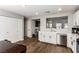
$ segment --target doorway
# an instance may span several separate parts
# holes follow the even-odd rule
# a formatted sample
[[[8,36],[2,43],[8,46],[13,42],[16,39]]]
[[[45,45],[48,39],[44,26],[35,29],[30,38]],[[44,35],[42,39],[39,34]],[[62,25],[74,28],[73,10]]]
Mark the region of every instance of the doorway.
[[[32,27],[33,25],[32,30],[32,37],[37,38],[38,38],[38,36],[40,29],[40,19],[34,19],[32,22]]]

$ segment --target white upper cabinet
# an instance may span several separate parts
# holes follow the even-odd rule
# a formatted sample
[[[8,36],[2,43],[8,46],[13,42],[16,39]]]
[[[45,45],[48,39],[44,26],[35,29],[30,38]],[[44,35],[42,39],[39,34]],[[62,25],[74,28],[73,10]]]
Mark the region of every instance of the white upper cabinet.
[[[74,21],[74,25],[79,25],[79,11],[77,11],[73,16]]]

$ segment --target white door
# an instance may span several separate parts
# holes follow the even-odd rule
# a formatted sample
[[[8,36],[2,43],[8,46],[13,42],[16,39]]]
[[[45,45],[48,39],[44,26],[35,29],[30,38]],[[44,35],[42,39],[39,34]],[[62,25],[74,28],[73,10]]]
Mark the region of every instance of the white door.
[[[17,33],[18,29],[18,20],[14,18],[12,19],[13,18],[9,19],[9,23],[8,21],[7,24],[8,28],[7,28],[9,33],[8,34],[7,36],[9,39],[10,40],[13,42],[16,42],[14,41],[18,40],[18,31]]]
[[[16,18],[11,19],[11,21],[10,20],[8,24],[10,24],[8,25],[11,28],[9,30],[10,31],[10,38],[12,38],[11,40],[12,42],[16,42],[20,40],[23,40],[24,39],[24,24],[22,19],[16,19]],[[10,26],[9,25],[10,25]],[[12,37],[13,37],[13,38]]]
[[[18,36],[18,40],[23,40],[24,38],[24,23],[22,22],[25,22],[21,19],[18,19],[18,23],[17,30]]]
[[[0,18],[0,41],[6,39],[7,37],[6,38],[6,33],[7,31],[5,27],[5,23],[3,19],[2,21]]]
[[[17,30],[18,26],[17,28],[18,23],[16,19],[14,18],[12,18],[0,16],[0,40],[5,40],[5,39],[9,40],[13,42],[15,39],[16,41],[18,37]]]

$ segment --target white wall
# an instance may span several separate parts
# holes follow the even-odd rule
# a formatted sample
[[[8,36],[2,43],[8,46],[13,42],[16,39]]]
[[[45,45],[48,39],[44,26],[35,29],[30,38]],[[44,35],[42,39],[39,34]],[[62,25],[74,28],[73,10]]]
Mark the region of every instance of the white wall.
[[[74,23],[72,22],[74,22],[73,15],[74,14],[72,14],[68,16],[68,32],[71,33],[72,31],[72,29],[70,28],[72,28]]]
[[[32,32],[34,35],[34,30],[36,29],[35,26],[35,21],[32,21]]]
[[[27,19],[25,17],[24,22],[24,36],[27,36]]]
[[[6,39],[12,41],[10,42],[15,42],[21,40],[25,39],[24,38],[24,23],[23,16],[18,15],[13,13],[4,11],[0,11],[0,42],[1,40],[5,40]]]
[[[0,10],[0,16],[5,16],[15,18],[23,19],[23,16],[19,15],[15,13],[9,12],[4,10]]]
[[[32,28],[33,24],[32,26],[32,20],[35,19],[40,19],[40,30],[43,31],[50,31],[50,29],[46,29],[46,18],[54,17],[67,16],[69,17],[72,13],[67,12],[65,13],[60,13],[52,15],[45,16],[33,17],[29,18],[27,24],[27,28],[28,26],[27,31],[28,32],[27,35],[28,37],[32,37]],[[70,18],[72,18],[71,16]],[[69,18],[68,17],[68,19],[69,19]]]
[[[26,30],[27,30],[26,36],[28,37],[32,37],[32,20],[30,19],[28,19],[26,23],[26,28],[27,26]]]

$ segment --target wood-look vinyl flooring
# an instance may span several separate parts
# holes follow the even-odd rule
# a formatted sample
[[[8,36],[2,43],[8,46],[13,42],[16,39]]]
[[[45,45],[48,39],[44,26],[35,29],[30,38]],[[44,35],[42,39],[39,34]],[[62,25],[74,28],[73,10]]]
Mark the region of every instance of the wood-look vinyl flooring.
[[[18,41],[17,44],[22,44],[26,46],[27,48],[26,53],[72,53],[71,49],[66,47],[56,45],[42,42],[38,41],[38,39],[36,38],[32,38],[28,39],[30,38],[24,38],[26,39],[22,41]]]

